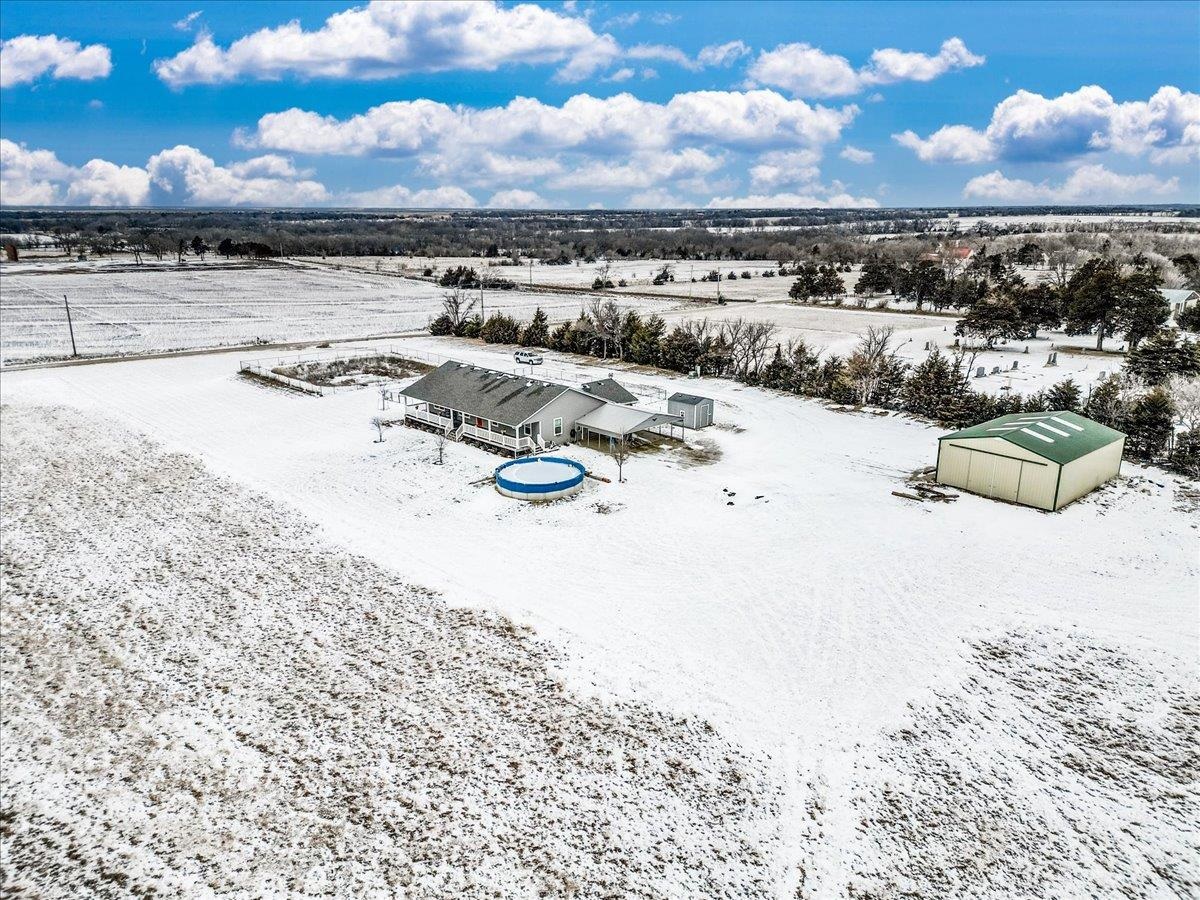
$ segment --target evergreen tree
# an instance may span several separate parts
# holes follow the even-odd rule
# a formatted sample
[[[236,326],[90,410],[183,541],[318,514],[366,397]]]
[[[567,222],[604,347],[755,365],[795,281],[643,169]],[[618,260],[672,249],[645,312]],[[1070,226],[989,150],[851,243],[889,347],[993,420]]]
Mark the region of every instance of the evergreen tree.
[[[943,290],[946,279],[943,271],[935,262],[923,260],[904,272],[899,279],[897,293],[900,298],[915,303],[917,310],[921,310],[924,304],[930,302]]]
[[[1154,333],[1164,324],[1169,316],[1169,306],[1159,290],[1162,278],[1152,269],[1140,268],[1127,275],[1122,273],[1120,264],[1111,258],[1100,257],[1089,260],[1072,275],[1066,288],[1063,306],[1063,321],[1068,334],[1097,334],[1096,348],[1102,351],[1104,340],[1123,331],[1132,346]]]
[[[916,415],[942,422],[958,419],[958,402],[963,393],[960,374],[950,360],[939,349],[935,349],[926,359],[914,367],[904,387],[903,398],[904,409]]]
[[[1045,394],[1045,408],[1049,411],[1065,411],[1078,412],[1081,405],[1082,394],[1079,386],[1069,377],[1053,385]]]
[[[897,275],[896,266],[888,260],[873,257],[865,262],[859,278],[854,287],[854,292],[859,295],[870,295],[888,293],[893,290]]]
[[[1191,306],[1187,307],[1176,316],[1176,323],[1178,327],[1186,331],[1194,333],[1200,333],[1200,304],[1196,304]]]
[[[1200,431],[1192,430],[1182,432],[1175,436],[1168,463],[1168,467],[1172,470],[1191,477],[1200,477]]]
[[[661,364],[666,368],[681,372],[691,371],[701,359],[701,348],[695,337],[681,326],[677,326],[662,342],[661,349]]]
[[[1192,377],[1200,375],[1200,343],[1186,339],[1180,342],[1178,332],[1171,330],[1162,330],[1133,350],[1126,357],[1125,370],[1148,385],[1162,385],[1173,375]]]
[[[479,337],[487,343],[517,344],[520,333],[520,324],[510,316],[498,312],[491,315],[479,330]]]
[[[790,390],[793,382],[793,370],[787,358],[783,355],[781,347],[777,345],[772,359],[763,369],[760,380],[764,386],[777,390]]]
[[[570,352],[570,339],[571,323],[564,322],[557,326],[551,334],[547,345],[549,349],[562,352]]]
[[[526,347],[548,347],[550,338],[547,315],[540,306],[536,310],[530,322],[522,331],[520,337],[520,345]]]
[[[662,365],[662,344],[666,329],[665,321],[659,315],[652,315],[643,322],[637,332],[633,335],[630,345],[630,357],[633,362],[644,365]]]
[[[1155,387],[1133,402],[1126,421],[1127,451],[1137,457],[1148,460],[1157,458],[1165,452],[1173,432],[1175,407],[1165,389]]]

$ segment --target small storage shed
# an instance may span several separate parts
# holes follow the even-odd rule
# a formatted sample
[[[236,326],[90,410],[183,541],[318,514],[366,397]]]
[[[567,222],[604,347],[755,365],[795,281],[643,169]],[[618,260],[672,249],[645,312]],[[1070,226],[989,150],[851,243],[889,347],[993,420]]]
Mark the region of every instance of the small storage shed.
[[[978,494],[1047,510],[1058,510],[1119,474],[1126,435],[1072,412],[1057,412],[1010,414],[939,438],[937,482]]]
[[[668,412],[682,416],[682,423],[685,428],[700,429],[712,424],[714,419],[714,403],[713,399],[682,393],[675,393],[668,400]]]

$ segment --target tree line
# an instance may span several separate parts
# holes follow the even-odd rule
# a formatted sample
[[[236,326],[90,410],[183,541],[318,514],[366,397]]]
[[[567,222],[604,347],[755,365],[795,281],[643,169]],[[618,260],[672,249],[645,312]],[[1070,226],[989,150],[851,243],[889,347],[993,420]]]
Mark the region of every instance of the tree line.
[[[1127,433],[1126,455],[1144,461],[1160,461],[1187,474],[1200,474],[1200,345],[1157,336],[1131,355],[1126,373],[1112,375],[1085,394],[1071,377],[1032,395],[983,393],[970,387],[970,377],[977,351],[961,346],[946,353],[938,347],[916,365],[899,358],[892,328],[869,326],[855,350],[846,356],[811,349],[803,340],[778,341],[775,323],[737,318],[717,322],[707,319],[687,321],[669,329],[660,315],[642,316],[607,299],[595,298],[575,319],[552,326],[540,306],[526,325],[499,311],[485,318],[474,311],[476,301],[457,291],[445,295],[442,313],[430,323],[431,334],[478,338],[488,343],[513,344],[636,363],[677,372],[723,377],[813,399],[906,412],[950,428],[964,428],[1011,412],[1076,411]],[[1178,434],[1176,419],[1186,427]]]

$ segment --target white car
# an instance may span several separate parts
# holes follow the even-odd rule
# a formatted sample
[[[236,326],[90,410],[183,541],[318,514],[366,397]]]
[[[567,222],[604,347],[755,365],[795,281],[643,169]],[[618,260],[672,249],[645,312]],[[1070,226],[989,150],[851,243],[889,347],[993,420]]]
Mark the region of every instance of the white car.
[[[542,354],[531,350],[523,349],[515,351],[514,356],[515,361],[520,364],[531,365],[541,365],[544,361]]]

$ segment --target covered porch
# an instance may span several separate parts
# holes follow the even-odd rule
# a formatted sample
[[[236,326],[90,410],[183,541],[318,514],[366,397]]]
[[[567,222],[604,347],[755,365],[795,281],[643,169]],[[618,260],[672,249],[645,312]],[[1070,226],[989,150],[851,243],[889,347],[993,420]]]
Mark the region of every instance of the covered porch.
[[[609,403],[597,408],[579,418],[576,423],[576,439],[582,444],[602,450],[611,450],[614,445],[642,434],[651,433],[680,440],[686,436],[682,424],[682,415],[650,412],[632,407]]]
[[[517,456],[537,449],[533,438],[525,434],[518,434],[518,429],[514,426],[484,418],[467,412],[422,401],[413,402],[405,397],[405,423],[411,423],[444,433],[453,440],[470,440],[491,449],[498,449]]]

